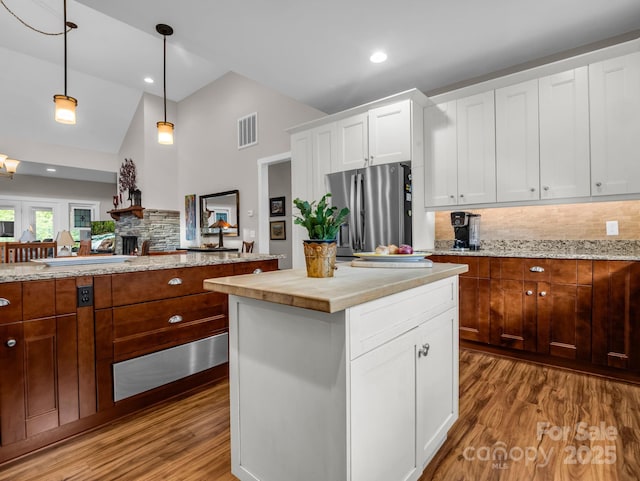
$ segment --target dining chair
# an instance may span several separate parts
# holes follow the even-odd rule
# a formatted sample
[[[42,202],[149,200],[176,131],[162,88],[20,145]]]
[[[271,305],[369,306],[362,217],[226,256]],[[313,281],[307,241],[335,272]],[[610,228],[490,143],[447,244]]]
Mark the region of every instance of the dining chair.
[[[4,248],[4,263],[10,263],[27,262],[32,259],[37,259],[50,257],[56,257],[57,245],[55,241],[51,242],[30,242],[28,243],[12,242],[5,243]]]
[[[86,240],[81,240],[80,243],[78,251],[78,256],[87,256],[91,255],[91,240],[89,239],[84,239]]]
[[[250,241],[250,242],[247,241],[243,241],[241,252],[245,252],[249,253],[253,252],[254,243],[256,243],[254,241]]]

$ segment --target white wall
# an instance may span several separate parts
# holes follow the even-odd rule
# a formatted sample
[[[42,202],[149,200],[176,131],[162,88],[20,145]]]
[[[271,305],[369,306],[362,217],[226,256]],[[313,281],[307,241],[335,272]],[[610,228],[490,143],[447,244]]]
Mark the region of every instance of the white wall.
[[[258,240],[250,234],[257,231],[258,193],[257,159],[290,150],[290,137],[284,129],[300,123],[324,116],[325,114],[233,72],[229,72],[179,103],[176,127],[176,144],[178,149],[177,196],[176,203],[181,206],[181,243],[188,245],[184,237],[184,196],[188,194],[203,195],[236,189],[240,190],[240,238],[225,240],[225,245],[238,246],[242,240]],[[258,144],[241,150],[237,149],[237,119],[253,112],[258,112]],[[252,218],[247,214],[250,209],[254,212]],[[199,238],[192,245],[201,243]]]
[[[163,103],[163,98],[145,93],[142,97],[120,149],[118,156],[121,165],[125,158],[129,158],[133,160],[136,166],[136,175],[137,187],[142,193],[142,207],[164,210],[180,210],[183,203],[178,203],[177,188],[177,173],[180,168],[178,161],[179,132],[181,128],[177,119],[177,107],[175,102],[167,101],[167,121],[174,123],[176,127],[173,145],[162,145],[157,142],[157,129],[156,122],[164,120]]]

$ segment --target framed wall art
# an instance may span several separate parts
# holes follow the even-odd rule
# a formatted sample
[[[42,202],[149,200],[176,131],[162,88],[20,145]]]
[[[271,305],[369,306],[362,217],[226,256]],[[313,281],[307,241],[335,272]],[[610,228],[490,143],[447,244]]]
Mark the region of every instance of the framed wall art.
[[[270,217],[282,216],[286,216],[285,209],[285,197],[278,197],[270,198]]]
[[[286,225],[284,220],[282,221],[270,221],[270,240],[286,240]]]

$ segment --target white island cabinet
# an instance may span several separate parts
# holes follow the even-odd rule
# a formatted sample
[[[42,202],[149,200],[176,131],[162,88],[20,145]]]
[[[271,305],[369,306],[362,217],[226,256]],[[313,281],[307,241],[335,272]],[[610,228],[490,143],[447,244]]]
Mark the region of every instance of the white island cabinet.
[[[229,294],[231,433],[232,473],[243,481],[416,481],[444,441],[458,414],[458,277],[468,266],[436,263],[433,268],[393,269],[364,269],[344,265],[340,265],[333,279],[308,279],[304,270],[291,270],[205,280],[205,288]]]

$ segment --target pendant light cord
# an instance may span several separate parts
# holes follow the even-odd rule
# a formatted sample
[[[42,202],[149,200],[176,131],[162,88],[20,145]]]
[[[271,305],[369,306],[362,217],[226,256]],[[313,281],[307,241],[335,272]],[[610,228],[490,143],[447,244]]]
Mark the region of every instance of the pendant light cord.
[[[0,4],[14,17],[21,23],[28,28],[38,33],[45,35],[52,36],[65,35],[69,31],[76,27],[67,26],[66,17],[65,13],[65,29],[63,32],[46,32],[36,28],[30,25],[22,19],[16,14],[5,4],[4,0],[0,0]],[[66,13],[66,5],[65,7],[65,11]]]
[[[163,35],[163,44],[164,42],[163,51],[163,88],[164,108],[164,120],[165,124],[167,122],[166,111],[166,35]]]
[[[64,34],[64,92],[65,98],[67,95],[67,31],[65,27]],[[67,27],[67,7],[66,9],[67,4],[66,0],[64,0],[63,5],[64,12],[63,16],[64,26]]]

